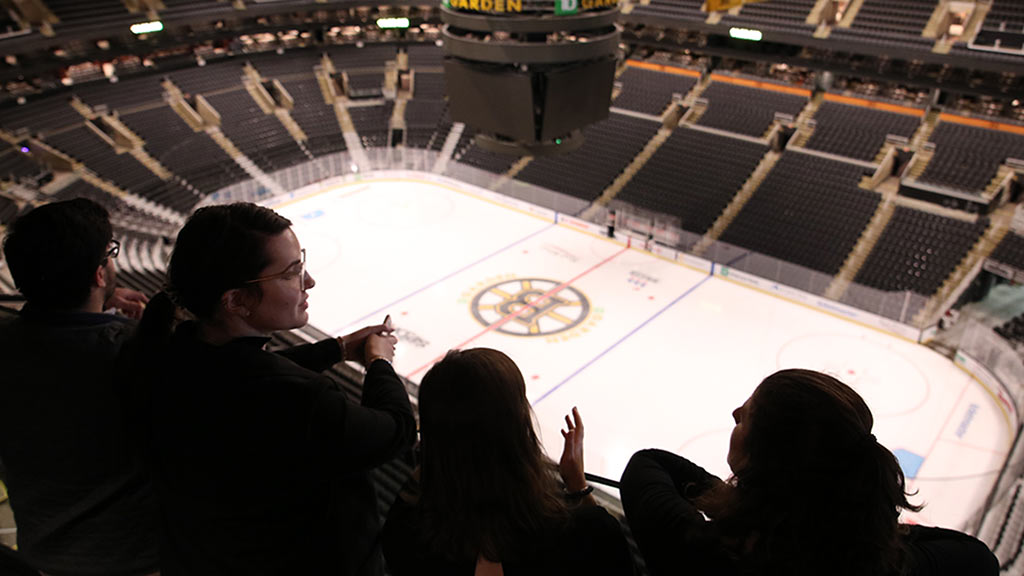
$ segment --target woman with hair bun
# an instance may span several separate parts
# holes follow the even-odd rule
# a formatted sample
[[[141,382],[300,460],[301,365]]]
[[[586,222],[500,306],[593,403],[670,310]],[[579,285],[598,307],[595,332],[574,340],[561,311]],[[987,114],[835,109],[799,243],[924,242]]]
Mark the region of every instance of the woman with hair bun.
[[[900,525],[900,510],[921,510],[908,502],[904,475],[895,456],[874,438],[872,413],[857,392],[831,376],[808,370],[783,370],[766,378],[747,401],[733,412],[735,422],[727,460],[734,475],[724,482],[683,457],[661,450],[645,450],[634,454],[622,477],[622,502],[634,536],[652,575],[684,574],[700,575],[815,576],[823,574],[843,576],[995,576],[1000,571],[996,559],[984,544],[968,535],[945,529]]]
[[[167,290],[153,298],[146,310],[132,353],[134,378],[149,385],[142,412],[150,441],[154,481],[160,501],[162,573],[166,575],[382,575],[376,496],[367,471],[409,449],[415,437],[415,422],[406,390],[390,365],[396,340],[387,324],[371,326],[349,335],[276,352],[265,350],[272,332],[300,328],[308,322],[307,292],[316,285],[306,268],[305,254],[287,219],[268,209],[250,203],[206,207],[194,212],[180,232],[169,265]],[[361,403],[353,403],[333,380],[319,373],[346,359],[362,363],[367,369]],[[175,327],[175,318],[189,317]]]

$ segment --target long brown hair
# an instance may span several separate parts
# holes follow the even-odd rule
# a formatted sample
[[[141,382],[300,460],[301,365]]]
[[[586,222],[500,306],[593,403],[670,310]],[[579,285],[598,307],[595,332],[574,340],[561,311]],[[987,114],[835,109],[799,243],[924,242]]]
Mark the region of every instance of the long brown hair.
[[[908,502],[904,475],[895,456],[872,436],[873,417],[867,405],[853,389],[828,375],[808,370],[784,370],[767,377],[755,391],[744,424],[748,429],[743,445],[745,460],[729,481],[699,498],[697,503],[716,523],[726,542],[730,542],[740,565],[752,573],[803,575],[828,573],[855,576],[899,574],[902,562],[898,518],[901,509],[920,510]]]
[[[545,457],[532,423],[532,411],[527,399],[522,374],[509,356],[492,349],[479,348],[462,351],[451,351],[424,376],[420,388],[419,401],[421,436],[421,493],[418,506],[422,515],[422,533],[432,552],[454,560],[475,559],[478,554],[494,562],[523,557],[547,533],[567,521],[568,513],[551,465]]]

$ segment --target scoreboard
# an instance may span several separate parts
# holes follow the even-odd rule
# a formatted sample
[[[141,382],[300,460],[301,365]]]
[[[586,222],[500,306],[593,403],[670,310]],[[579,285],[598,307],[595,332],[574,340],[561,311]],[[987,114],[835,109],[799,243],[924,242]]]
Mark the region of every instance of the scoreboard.
[[[619,0],[444,0],[441,8],[446,88],[451,118],[477,130],[476,142],[490,151],[537,156],[569,152],[583,144],[582,128],[608,117],[621,33]]]
[[[618,6],[620,0],[443,0],[443,5],[451,9],[465,11],[495,14],[538,14],[551,13],[559,15],[571,15],[592,10],[612,8]]]
[[[744,4],[766,1],[764,0],[706,0],[705,5],[705,10],[708,12],[725,11]]]
[[[442,0],[443,5],[451,9],[464,11],[494,14],[535,14],[552,13],[558,15],[571,15],[592,10],[599,10],[618,6],[620,0]],[[762,2],[767,0],[705,0],[704,9],[709,12],[723,11],[752,2]]]

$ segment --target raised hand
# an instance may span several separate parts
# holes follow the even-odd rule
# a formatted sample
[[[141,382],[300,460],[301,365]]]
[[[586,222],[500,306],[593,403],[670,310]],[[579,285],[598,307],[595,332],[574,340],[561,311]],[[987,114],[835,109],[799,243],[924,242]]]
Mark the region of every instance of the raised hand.
[[[365,364],[370,359],[374,356],[386,357],[391,362],[394,352],[394,345],[398,339],[391,335],[394,329],[388,316],[382,324],[364,327],[352,333],[339,338],[345,353],[345,360],[350,360]],[[390,343],[387,347],[382,343],[377,343],[374,355],[368,352],[367,343],[370,336],[378,336],[390,338]]]
[[[132,319],[140,319],[149,300],[143,293],[130,289],[118,286],[104,304],[104,309],[116,308],[121,314]]]
[[[578,492],[587,487],[584,469],[584,456],[583,452],[584,428],[578,409],[573,406],[572,413],[572,420],[568,414],[565,418],[567,429],[561,431],[564,440],[563,451],[559,463],[559,471],[568,492]]]
[[[366,337],[364,348],[364,365],[369,366],[375,359],[384,358],[389,362],[393,361],[397,337],[389,333],[382,334],[371,334]]]

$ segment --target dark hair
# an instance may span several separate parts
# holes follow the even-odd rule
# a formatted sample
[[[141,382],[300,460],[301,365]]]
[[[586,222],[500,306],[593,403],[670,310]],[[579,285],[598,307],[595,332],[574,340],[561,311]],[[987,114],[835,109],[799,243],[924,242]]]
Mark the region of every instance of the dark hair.
[[[433,552],[455,560],[474,560],[479,554],[494,562],[527,556],[530,545],[548,531],[562,526],[569,516],[552,466],[545,457],[533,426],[532,415],[521,372],[508,356],[496,350],[480,348],[463,351],[452,351],[423,377],[419,395],[421,442],[421,495],[419,501],[423,534]]]
[[[831,376],[810,370],[782,370],[766,378],[754,392],[745,420],[744,463],[729,481],[699,498],[697,504],[713,519],[727,541],[736,542],[739,561],[755,573],[804,575],[819,574],[825,566],[833,574],[866,575],[898,573],[902,558],[898,518],[901,509],[921,510],[908,502],[904,475],[895,456],[872,436],[873,419],[869,407],[854,390]]]
[[[270,263],[264,248],[269,238],[285,231],[291,226],[291,222],[270,209],[252,203],[237,203],[202,208],[193,214],[179,233],[168,267],[168,286],[178,303],[199,318],[210,318],[214,313],[221,297],[226,291],[240,287],[247,281],[256,277]]]
[[[10,226],[4,245],[4,253],[16,286],[29,303],[42,309],[61,310],[77,308],[88,299],[97,268],[104,262],[106,251],[113,235],[107,210],[95,202],[84,198],[46,204],[36,208],[20,217]]]
[[[153,350],[160,347],[169,334],[178,305],[200,319],[208,319],[214,315],[221,297],[226,291],[240,287],[257,276],[270,263],[264,247],[270,238],[289,229],[292,222],[270,209],[252,203],[237,203],[205,207],[198,210],[189,218],[178,235],[168,268],[168,280],[164,290],[151,300],[139,325],[137,337],[144,349]],[[258,293],[259,285],[252,285],[252,289]]]

